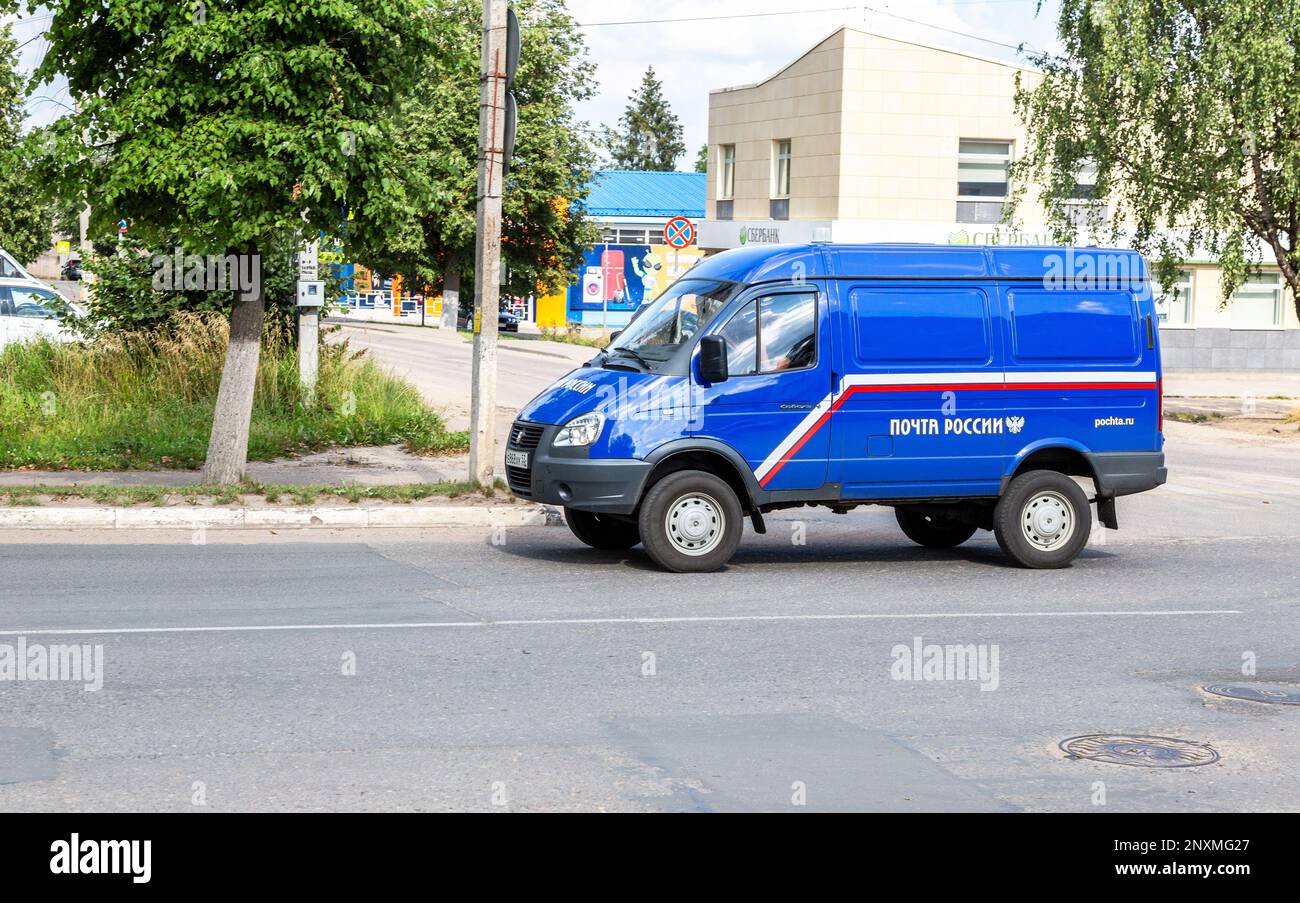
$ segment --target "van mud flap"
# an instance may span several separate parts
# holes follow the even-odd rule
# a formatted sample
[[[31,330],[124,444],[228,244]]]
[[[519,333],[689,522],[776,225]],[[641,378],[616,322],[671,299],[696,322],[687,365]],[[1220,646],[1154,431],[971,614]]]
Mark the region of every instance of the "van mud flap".
[[[1098,497],[1096,500],[1098,521],[1108,529],[1118,529],[1116,509],[1115,497],[1111,496],[1106,498]]]

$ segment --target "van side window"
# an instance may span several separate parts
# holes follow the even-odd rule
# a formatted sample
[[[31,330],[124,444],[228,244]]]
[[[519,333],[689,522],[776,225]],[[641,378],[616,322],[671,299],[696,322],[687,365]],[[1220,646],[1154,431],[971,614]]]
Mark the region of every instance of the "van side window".
[[[811,294],[780,294],[759,298],[759,372],[765,373],[806,368],[814,365],[816,353],[816,297]]]
[[[1012,349],[1015,361],[1076,363],[1080,364],[1122,362],[1131,363],[1140,359],[1139,340],[1140,326],[1136,301],[1131,291],[1036,290],[1018,288],[1009,293],[1012,331]]]
[[[755,309],[755,304],[751,301],[734,315],[718,334],[726,341],[728,349],[728,372],[730,376],[753,375],[756,371],[756,359],[757,339]]]
[[[855,363],[864,366],[888,366],[896,364],[924,365],[941,364],[983,366],[992,360],[991,325],[987,295],[979,289],[924,287],[877,288],[855,287],[849,293],[855,336]]]
[[[748,303],[736,313],[718,334],[727,341],[729,375],[740,376],[807,368],[814,365],[816,356],[816,294],[782,293],[758,298]]]

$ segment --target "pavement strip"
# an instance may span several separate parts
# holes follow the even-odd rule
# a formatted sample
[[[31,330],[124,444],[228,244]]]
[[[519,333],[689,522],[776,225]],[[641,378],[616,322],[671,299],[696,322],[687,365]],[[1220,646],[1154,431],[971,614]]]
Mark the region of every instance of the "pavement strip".
[[[100,635],[288,631],[368,630],[554,626],[656,625],[708,623],[807,622],[885,620],[1026,618],[1071,617],[1160,617],[1238,615],[1245,614],[1245,610],[1128,610],[993,612],[846,613],[840,614],[699,616],[605,618],[503,619],[499,620],[448,622],[406,622],[148,627],[116,628],[44,628],[0,630],[0,636],[62,635]]]

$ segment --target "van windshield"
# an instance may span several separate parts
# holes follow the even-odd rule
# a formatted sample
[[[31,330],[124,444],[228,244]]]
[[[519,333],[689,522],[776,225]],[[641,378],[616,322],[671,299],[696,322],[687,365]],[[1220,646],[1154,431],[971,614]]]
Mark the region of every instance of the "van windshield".
[[[639,310],[629,325],[608,349],[610,354],[616,354],[622,349],[650,365],[666,361],[681,347],[709,325],[723,309],[738,287],[736,283],[701,279],[683,279],[675,283],[656,299]]]

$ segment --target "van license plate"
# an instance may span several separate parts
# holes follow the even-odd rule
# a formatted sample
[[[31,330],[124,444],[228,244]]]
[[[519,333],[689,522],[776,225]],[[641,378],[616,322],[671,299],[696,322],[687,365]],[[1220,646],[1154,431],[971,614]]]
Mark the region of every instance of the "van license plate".
[[[528,460],[529,456],[527,451],[523,451],[507,450],[505,456],[505,462],[507,466],[519,468],[527,469],[529,465]]]

